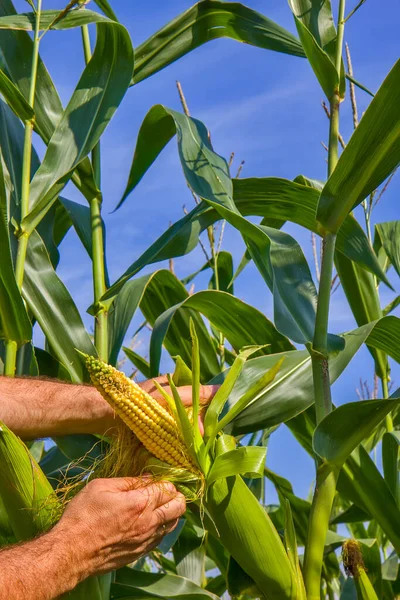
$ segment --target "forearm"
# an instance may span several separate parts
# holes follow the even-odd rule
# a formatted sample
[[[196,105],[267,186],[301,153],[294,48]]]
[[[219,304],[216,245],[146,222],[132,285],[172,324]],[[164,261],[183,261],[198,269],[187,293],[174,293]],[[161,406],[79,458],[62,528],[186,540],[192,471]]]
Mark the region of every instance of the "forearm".
[[[45,380],[34,378],[14,378],[0,377],[0,421],[4,422],[12,431],[24,439],[30,439],[80,433],[92,433],[103,434],[110,430],[117,422],[113,411],[97,390],[91,386],[70,384],[54,380]]]
[[[91,574],[84,552],[81,552],[81,546],[72,540],[67,540],[65,535],[56,528],[48,533],[32,541],[17,545],[0,551],[0,600],[52,600],[74,588],[81,581]]]

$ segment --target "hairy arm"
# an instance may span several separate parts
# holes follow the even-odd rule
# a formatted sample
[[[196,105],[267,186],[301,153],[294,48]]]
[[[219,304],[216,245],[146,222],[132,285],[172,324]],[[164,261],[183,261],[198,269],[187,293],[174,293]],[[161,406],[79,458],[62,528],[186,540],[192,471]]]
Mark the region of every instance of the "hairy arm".
[[[31,439],[81,433],[91,433],[104,434],[117,425],[118,419],[112,409],[95,388],[89,385],[70,384],[50,379],[28,378],[16,378],[0,377],[0,421],[4,422],[12,431],[24,439]],[[201,397],[203,402],[207,403],[215,393],[217,386],[201,386]],[[152,381],[146,381],[139,385],[162,403],[162,400]],[[191,404],[191,389],[188,385],[178,389],[185,404]],[[166,387],[166,377],[159,377],[157,382]]]
[[[58,531],[55,529],[32,541],[17,545],[0,551],[0,600],[12,599],[19,600],[48,600],[56,597],[71,589],[84,579],[86,568],[81,560],[74,544],[68,545],[66,536],[59,535]]]

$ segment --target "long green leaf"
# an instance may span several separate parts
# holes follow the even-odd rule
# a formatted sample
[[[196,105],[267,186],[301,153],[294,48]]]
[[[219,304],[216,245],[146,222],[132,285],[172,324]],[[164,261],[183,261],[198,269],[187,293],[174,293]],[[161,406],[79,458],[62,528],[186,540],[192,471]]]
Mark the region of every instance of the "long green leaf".
[[[333,466],[341,466],[359,444],[372,433],[389,412],[400,405],[400,400],[368,400],[357,402],[351,402],[338,407],[321,421],[315,431],[313,439],[313,446],[316,453],[325,461]]]
[[[32,108],[15,85],[1,69],[0,72],[0,91],[10,107],[21,120],[30,120],[34,118],[34,112]]]
[[[391,221],[382,223],[376,224],[375,228],[387,257],[399,276],[400,278],[400,221]]]
[[[154,324],[150,345],[150,363],[154,374],[158,371],[163,341],[173,322],[182,315],[186,314],[190,308],[205,315],[215,327],[220,330],[237,351],[246,346],[257,346],[268,345],[261,351],[268,353],[286,349],[290,350],[294,348],[287,339],[279,333],[270,321],[254,308],[229,294],[212,290],[206,290],[186,297],[182,302],[171,307],[157,318]]]
[[[9,232],[7,214],[7,202],[3,172],[3,168],[0,155],[0,254],[1,258],[0,263],[0,337],[8,341],[14,341],[20,346],[31,339],[32,331],[32,327],[16,282],[15,277],[9,239]]]
[[[344,464],[340,473],[337,485],[338,491],[349,500],[355,503],[376,520],[395,548],[400,552],[400,511],[392,494],[383,477],[363,446],[361,444],[351,455]],[[305,449],[313,457],[312,438],[315,427],[315,411],[307,410],[293,420],[288,422],[288,426]]]
[[[187,182],[194,192],[217,210],[220,215],[241,232],[255,263],[264,279],[274,294],[274,303],[275,317],[284,333],[299,343],[310,343],[313,337],[316,309],[316,293],[308,267],[301,249],[291,236],[280,231],[264,226],[258,226],[243,218],[233,201],[233,191],[228,166],[225,160],[213,151],[207,130],[201,122],[159,105],[152,108],[148,114],[142,127],[154,132],[155,123],[160,125],[155,143],[151,147],[150,155],[143,147],[144,155],[136,154],[131,170],[130,184],[143,174],[143,169],[151,163],[174,133],[177,134],[180,159]],[[342,346],[341,341],[331,337],[332,349],[339,350]],[[115,290],[114,286],[104,298],[110,297]],[[294,288],[298,290],[298,294],[293,293]]]
[[[281,220],[289,220],[319,234],[319,227],[315,217],[319,196],[319,192],[311,187],[299,183],[277,178],[233,179],[233,196],[235,203],[243,216],[259,216]],[[196,247],[200,233],[221,218],[215,209],[202,202],[187,215],[166,230],[127,270],[112,287],[109,295],[115,294],[127,280],[149,264],[188,253]],[[385,274],[380,266],[368,240],[364,232],[353,216],[349,214],[338,233],[336,249],[376,275],[380,279],[385,281]],[[137,184],[153,160],[153,155],[149,151],[148,139],[158,139],[162,122],[158,122],[158,128],[152,132],[146,128],[146,118],[138,136],[138,145],[142,150],[135,153],[131,173],[134,171]],[[142,162],[134,167],[135,162],[142,152],[147,152],[147,159],[143,156]],[[131,192],[135,183],[135,179],[128,181],[127,194]]]
[[[30,211],[23,221],[22,226],[25,230],[31,232],[47,211],[65,185],[73,170],[79,163],[94,147],[126,92],[133,69],[133,51],[129,35],[123,25],[103,23],[98,25],[97,43],[92,56],[49,143],[45,156],[31,183],[30,190]]]
[[[176,565],[178,575],[187,578],[198,586],[202,586],[204,580],[205,574],[206,546],[204,537],[205,533],[203,529],[195,526],[187,521],[182,531],[173,547],[173,553]]]
[[[336,39],[337,34],[333,19],[331,4],[330,0],[325,0],[321,2],[318,0],[290,0],[290,5],[294,13],[302,23],[312,34],[319,46],[327,52]]]
[[[226,37],[258,47],[303,57],[304,53],[300,43],[293,35],[266,17],[240,3],[224,2],[213,0],[202,0],[170,22],[138,47],[136,52],[137,58],[133,83],[137,83],[157,72],[199,46],[211,40]]]
[[[229,451],[217,456],[207,477],[207,484],[210,485],[215,481],[236,475],[242,475],[250,478],[261,477],[264,470],[266,455],[266,449],[261,447],[249,446],[245,446]]]
[[[385,432],[382,439],[382,459],[384,475],[385,480],[399,506],[399,475],[398,470],[400,438],[400,433],[396,431],[391,432]]]
[[[34,231],[30,237],[27,253],[23,288],[23,294],[28,306],[44,333],[56,358],[65,366],[73,381],[86,381],[88,378],[86,369],[80,355],[76,349],[91,355],[96,354],[88,333],[85,329],[78,311],[68,291],[55,272],[52,266],[46,249],[39,235]]]
[[[376,288],[376,284],[373,275],[360,267],[342,254],[335,252],[335,265],[342,286],[356,321],[359,326],[375,321],[382,317],[382,312],[379,295]],[[386,353],[373,347],[367,346],[375,361],[375,371],[380,377],[384,377],[388,371],[388,364]]]
[[[290,563],[280,538],[269,517],[264,509],[243,481],[239,475],[226,479],[218,479],[210,488],[205,502],[206,508],[210,513],[220,536],[220,540],[228,551],[249,576],[254,580],[267,600],[272,600],[276,598],[289,600],[296,598],[296,584],[290,567]]]
[[[159,599],[163,600],[167,597],[172,599],[183,600],[187,599],[200,600],[218,600],[218,597],[184,578],[177,575],[161,573],[147,573],[125,567],[117,571],[116,576],[116,581],[112,584],[111,593],[113,599],[125,599],[140,598]]]
[[[52,10],[45,10],[41,12],[40,25],[40,31],[46,30],[50,27],[55,30],[61,30],[73,28],[94,23],[110,23],[110,18],[99,13],[81,8],[70,11],[63,16],[62,15],[64,11]],[[6,29],[28,31],[34,30],[35,26],[35,17],[34,13],[19,13],[0,17],[0,29]],[[60,15],[63,18],[59,19]]]
[[[192,353],[189,324],[191,317],[195,322],[197,334],[199,338],[201,376],[203,384],[220,371],[215,345],[200,315],[195,310],[190,309],[180,312],[169,326],[164,342],[165,347],[171,356],[181,356],[186,365],[191,369]],[[140,309],[148,322],[153,328],[160,315],[187,299],[190,295],[178,279],[169,271],[163,270],[158,272],[147,282],[146,289],[140,300]],[[155,368],[152,372],[153,377],[159,375]]]
[[[333,63],[326,52],[322,49],[311,32],[294,13],[294,17],[297,29],[304,51],[313,70],[328,100],[331,100],[339,84],[339,76]]]
[[[307,409],[313,402],[313,395],[311,361],[307,351],[296,351],[251,359],[247,361],[237,382],[229,398],[227,408],[233,405],[266,370],[272,367],[277,358],[286,357],[279,372],[272,384],[266,388],[263,394],[234,420],[232,424],[227,427],[226,431],[235,435],[252,432],[287,421]],[[365,343],[379,349],[383,349],[398,362],[400,362],[400,350],[398,342],[400,335],[400,320],[392,315],[344,334],[345,346],[344,350],[336,356],[330,356],[330,374],[332,383],[338,378],[360,347]],[[213,379],[213,383],[220,383],[223,376]]]
[[[400,163],[400,118],[398,108],[400,101],[400,59],[394,66],[377,92],[342,154],[334,171],[322,191],[317,213],[317,219],[329,231],[336,232],[350,211],[382,183]]]

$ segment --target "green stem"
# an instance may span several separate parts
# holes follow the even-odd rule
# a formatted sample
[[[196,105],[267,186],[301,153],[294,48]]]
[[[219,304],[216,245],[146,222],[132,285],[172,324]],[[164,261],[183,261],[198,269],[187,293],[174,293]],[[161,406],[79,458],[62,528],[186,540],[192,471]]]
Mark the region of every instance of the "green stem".
[[[89,203],[90,207],[91,230],[92,244],[92,264],[95,312],[95,326],[94,339],[96,348],[100,359],[106,362],[108,361],[108,314],[100,300],[106,291],[105,262],[103,227],[101,212],[101,193],[99,196],[91,199]],[[92,164],[97,187],[100,189],[101,172],[100,149],[100,145],[98,142],[92,151]],[[82,39],[85,59],[86,64],[91,60],[91,49],[89,32],[87,24],[81,28]]]
[[[381,380],[382,392],[384,400],[385,399],[389,398],[388,382],[387,375],[385,375]],[[394,426],[393,421],[391,414],[388,414],[385,419],[387,432],[390,432],[394,430]]]
[[[313,346],[312,361],[315,403],[317,420],[317,425],[332,410],[327,347],[327,335],[333,264],[336,236],[335,234],[328,234],[323,240],[323,249],[320,280]]]
[[[95,312],[95,332],[94,339],[96,348],[100,359],[106,362],[108,361],[108,342],[107,319],[108,315],[104,306],[100,303],[100,299],[106,291],[105,271],[103,230],[101,214],[101,199],[97,197],[90,200],[90,210],[93,256],[92,255]]]
[[[312,365],[317,425],[332,409],[327,343],[328,322],[334,254],[335,249],[336,235],[329,232],[324,237],[320,280],[312,355]],[[328,469],[320,464],[317,469],[316,486],[310,515],[307,541],[305,549],[304,564],[304,579],[308,600],[321,600],[321,576],[325,543],[336,487],[338,473]],[[337,88],[330,100],[330,118],[328,160],[328,178],[332,174],[338,161],[339,117],[340,94]],[[340,79],[344,28],[344,22],[345,0],[340,0],[339,8],[335,65]]]
[[[34,124],[34,120],[25,120],[25,127],[22,166],[21,199],[20,205],[21,209],[20,220],[20,225],[29,212],[29,197],[31,173],[32,135]],[[28,102],[32,108],[34,108],[37,74],[39,55],[39,42],[40,22],[42,6],[42,0],[37,0],[37,7],[35,17],[35,27],[33,40],[30,85]],[[25,261],[29,237],[27,233],[20,229],[19,233],[17,255],[15,269],[15,276],[18,287],[20,291],[22,290],[24,275]],[[16,367],[17,345],[15,341],[9,341],[6,345],[5,370],[6,374],[10,376],[14,376]]]
[[[15,373],[16,360],[17,354],[17,342],[10,340],[6,342],[6,349],[4,369],[4,375],[13,377]]]
[[[317,470],[316,484],[310,516],[310,524],[305,549],[303,575],[307,593],[307,600],[320,600],[320,594],[322,563],[326,537],[331,511],[333,501],[335,495],[338,473],[327,469],[326,467],[320,466]]]

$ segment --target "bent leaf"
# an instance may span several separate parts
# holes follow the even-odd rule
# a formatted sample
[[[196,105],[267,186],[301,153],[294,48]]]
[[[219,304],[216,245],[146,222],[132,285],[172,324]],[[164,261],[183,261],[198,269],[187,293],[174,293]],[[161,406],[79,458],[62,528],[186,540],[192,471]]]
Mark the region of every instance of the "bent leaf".
[[[273,324],[261,313],[257,309],[226,293],[213,290],[205,290],[187,297],[182,301],[161,314],[154,323],[150,344],[150,361],[153,377],[158,371],[160,362],[162,345],[170,327],[176,319],[186,314],[190,308],[205,315],[215,327],[220,330],[237,351],[246,346],[260,346],[269,345],[261,351],[268,353],[286,349],[290,350],[294,348],[287,339],[277,331]]]
[[[51,138],[43,161],[32,180],[30,187],[30,213],[23,219],[22,227],[30,233],[41,220],[66,184],[74,169],[94,147],[121,101],[128,87],[133,68],[133,50],[128,32],[122,25],[102,23],[98,25],[97,43],[91,59],[87,65],[64,113]]]
[[[313,447],[316,453],[325,461],[333,466],[341,466],[359,444],[372,433],[389,412],[400,405],[400,400],[392,399],[390,400],[370,400],[347,403],[337,408],[323,419],[316,428],[313,438]]]
[[[207,484],[211,485],[214,481],[236,475],[242,475],[251,478],[261,477],[263,474],[266,456],[266,448],[254,446],[244,446],[224,453],[217,456],[207,477]]]
[[[23,294],[29,308],[42,329],[55,356],[65,366],[73,382],[79,382],[88,380],[87,371],[81,356],[76,349],[91,355],[95,355],[95,350],[77,309],[67,289],[59,278],[54,270],[43,242],[38,233],[34,231],[29,238],[28,249],[26,259],[23,289]],[[59,336],[62,330],[63,335]]]
[[[229,38],[258,47],[303,57],[304,51],[296,37],[263,15],[239,3],[205,0],[198,3],[174,19],[139,46],[136,50],[136,62],[133,83],[137,83],[159,71],[176,60],[208,41],[224,37]]]

